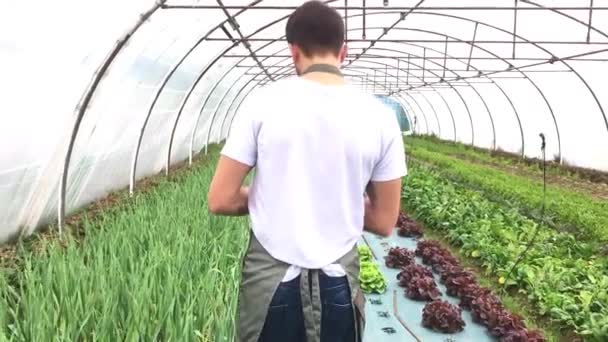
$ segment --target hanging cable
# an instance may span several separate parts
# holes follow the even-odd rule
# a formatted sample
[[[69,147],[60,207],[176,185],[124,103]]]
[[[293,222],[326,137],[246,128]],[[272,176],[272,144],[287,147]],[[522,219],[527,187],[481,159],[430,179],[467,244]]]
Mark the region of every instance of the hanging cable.
[[[546,140],[544,134],[540,133],[539,135],[541,139],[542,164],[543,174],[543,182],[541,210],[540,221],[538,225],[536,226],[531,239],[527,244],[525,248],[520,254],[511,268],[507,274],[504,279],[506,283],[510,276],[517,266],[523,259],[532,247],[535,241],[538,234],[540,228],[544,225],[545,217],[546,195]]]

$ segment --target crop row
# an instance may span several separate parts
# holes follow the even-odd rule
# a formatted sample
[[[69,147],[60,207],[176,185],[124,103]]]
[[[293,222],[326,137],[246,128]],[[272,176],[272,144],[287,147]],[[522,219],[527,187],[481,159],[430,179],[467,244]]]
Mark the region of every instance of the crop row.
[[[468,162],[418,147],[414,147],[409,150],[415,159],[431,163],[437,166],[444,175],[480,190],[491,196],[498,196],[502,199],[522,208],[531,213],[537,212],[543,203],[542,182],[524,177],[511,174],[489,167]],[[605,242],[608,238],[608,202],[597,200],[576,192],[563,189],[556,186],[548,185],[546,197],[546,213],[559,229],[575,233],[577,237],[588,241]]]
[[[438,242],[433,240],[418,240],[415,251],[397,247],[391,248],[385,258],[386,267],[401,269],[398,277],[399,285],[405,288],[405,295],[411,299],[432,301],[425,306],[423,313],[423,325],[440,332],[454,333],[462,330],[465,324],[461,317],[461,309],[471,310],[474,321],[487,327],[491,335],[497,337],[504,342],[513,342],[520,341],[535,342],[546,341],[538,331],[528,330],[522,318],[508,311],[503,305],[500,299],[489,289],[479,285],[472,270],[462,267],[459,260]],[[423,233],[422,227],[416,222],[410,219],[408,215],[400,213],[397,225],[400,230],[417,231],[420,237]],[[440,280],[446,287],[447,295],[460,298],[459,308],[440,299],[441,293],[436,284],[432,271],[437,272],[440,276]],[[432,266],[432,270],[416,263],[416,256],[420,257],[425,265]]]
[[[432,136],[408,136],[406,142],[411,146],[415,146],[469,160],[478,163],[482,163],[496,165],[500,167],[511,167],[516,166],[518,169],[540,177],[542,176],[542,161],[537,158],[530,158],[526,157],[522,159],[520,155],[503,151],[499,149],[495,150],[486,149],[457,142],[441,140]],[[548,175],[554,175],[573,180],[586,180],[599,183],[608,183],[608,173],[595,170],[560,164],[555,159],[556,156],[550,156],[546,163]]]
[[[510,279],[504,279],[536,229],[537,223],[523,216],[515,210],[502,207],[486,199],[478,193],[457,187],[447,182],[444,177],[429,168],[412,163],[410,173],[404,182],[404,205],[425,225],[443,233],[450,242],[461,249],[465,255],[473,258],[490,273],[495,275],[498,282],[507,286],[515,286],[535,304],[539,313],[572,328],[592,341],[605,341],[608,337],[608,286],[607,266],[604,260],[595,257],[586,243],[577,241],[571,234],[563,233],[541,227],[538,232],[537,241],[514,271]]]
[[[240,273],[240,259],[247,240],[247,225],[245,220],[214,217],[207,213],[205,198],[216,160],[212,158],[176,180],[163,182],[120,207],[107,210],[94,219],[83,222],[85,238],[65,237],[61,240],[41,241],[39,252],[23,251],[19,253],[22,269],[0,271],[0,340],[5,341],[216,341],[231,341],[234,337],[234,322]]]

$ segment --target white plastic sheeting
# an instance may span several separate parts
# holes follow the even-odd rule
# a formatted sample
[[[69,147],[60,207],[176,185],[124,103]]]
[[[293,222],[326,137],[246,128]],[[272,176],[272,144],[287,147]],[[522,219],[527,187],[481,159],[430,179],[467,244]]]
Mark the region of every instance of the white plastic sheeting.
[[[167,165],[188,159],[209,143],[225,139],[244,99],[264,83],[294,74],[283,37],[286,16],[303,1],[267,0],[181,1],[121,0],[91,1],[62,0],[51,2],[17,1],[4,3],[0,15],[0,228],[0,241],[19,233],[28,234],[41,224],[53,222],[64,212],[71,212],[120,188],[134,185],[133,181],[162,171],[169,172]],[[328,2],[346,16],[350,54],[343,70],[350,80],[368,91],[391,96],[401,103],[416,124],[416,132],[489,148],[498,148],[532,157],[540,156],[538,133],[546,135],[548,155],[572,164],[608,171],[608,61],[608,0],[595,0],[592,12],[586,0],[389,0],[387,7],[384,0],[337,0]],[[60,187],[64,169],[67,174],[64,194]],[[78,106],[90,99],[86,108]]]

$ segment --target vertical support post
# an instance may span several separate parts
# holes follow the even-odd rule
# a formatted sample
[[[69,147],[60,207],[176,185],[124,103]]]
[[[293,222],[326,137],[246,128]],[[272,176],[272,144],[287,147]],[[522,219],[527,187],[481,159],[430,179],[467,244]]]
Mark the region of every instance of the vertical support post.
[[[363,13],[362,18],[363,22],[362,27],[362,39],[366,39],[366,0],[363,0]]]
[[[512,54],[512,58],[515,59],[516,55],[516,42],[517,28],[517,24],[518,4],[518,0],[514,0],[514,16],[513,35],[513,39]]]
[[[66,197],[69,168],[74,146],[80,126],[86,111],[99,85],[111,66],[115,59],[132,37],[145,22],[160,8],[165,4],[166,0],[160,0],[155,3],[152,8],[140,15],[134,26],[117,41],[112,49],[95,72],[82,97],[75,110],[76,116],[65,157],[63,161],[63,166],[60,180],[58,196],[58,229],[60,234],[62,234],[65,221],[66,207],[67,198]]]
[[[399,79],[400,71],[400,59],[401,61],[400,57],[397,61],[398,63],[396,77],[396,88],[399,89],[400,87],[399,83],[400,83]]]
[[[387,88],[387,84],[388,70],[388,65],[389,64],[385,65],[385,70],[384,85],[385,89]]]
[[[448,37],[446,36],[444,52],[443,70],[443,74],[442,79],[445,79],[447,61],[448,43]]]
[[[589,43],[590,43],[590,38],[592,23],[593,8],[594,4],[594,0],[590,0],[589,16],[587,28],[587,33],[586,42]]]
[[[425,72],[426,66],[426,48],[423,48],[423,64],[422,77],[423,87],[426,83],[425,78],[426,70]]]
[[[406,86],[409,86],[409,82],[410,68],[410,54],[408,54],[407,57],[407,65],[406,82]]]
[[[345,42],[348,44],[348,5],[348,0],[344,0],[344,12],[345,30]]]
[[[373,87],[373,92],[375,95],[376,91],[376,85],[377,79],[376,81],[377,75],[377,69],[374,69]]]
[[[470,50],[469,57],[467,63],[467,69],[465,70],[469,71],[470,69],[470,65],[473,51],[476,39],[476,36],[478,28],[479,22],[476,22],[475,25],[472,43],[470,45]]]

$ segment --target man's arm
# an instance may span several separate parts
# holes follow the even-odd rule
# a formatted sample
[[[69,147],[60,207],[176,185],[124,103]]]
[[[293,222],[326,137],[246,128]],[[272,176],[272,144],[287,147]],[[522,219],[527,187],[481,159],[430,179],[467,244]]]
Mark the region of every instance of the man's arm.
[[[364,228],[367,231],[382,236],[389,236],[394,228],[397,222],[400,206],[401,178],[393,180],[380,182],[371,182],[368,184],[365,198],[365,205]]]
[[[382,125],[382,154],[375,165],[371,175],[371,179],[366,188],[364,223],[364,230],[383,236],[390,235],[397,222],[400,207],[401,183],[401,178],[407,174],[407,167],[405,161],[405,152],[401,130],[395,114],[390,110],[382,107],[378,119]]]
[[[248,215],[248,194],[249,188],[243,185],[245,178],[252,167],[225,156],[221,156],[214,176],[210,185],[208,196],[208,207],[211,213],[218,215],[237,216]]]
[[[248,206],[249,188],[242,185],[247,175],[257,162],[257,137],[260,125],[257,114],[263,110],[264,98],[250,97],[247,103],[237,119],[221,153],[217,168],[209,188],[208,197],[208,207],[211,213],[219,215],[239,216],[248,214]]]

